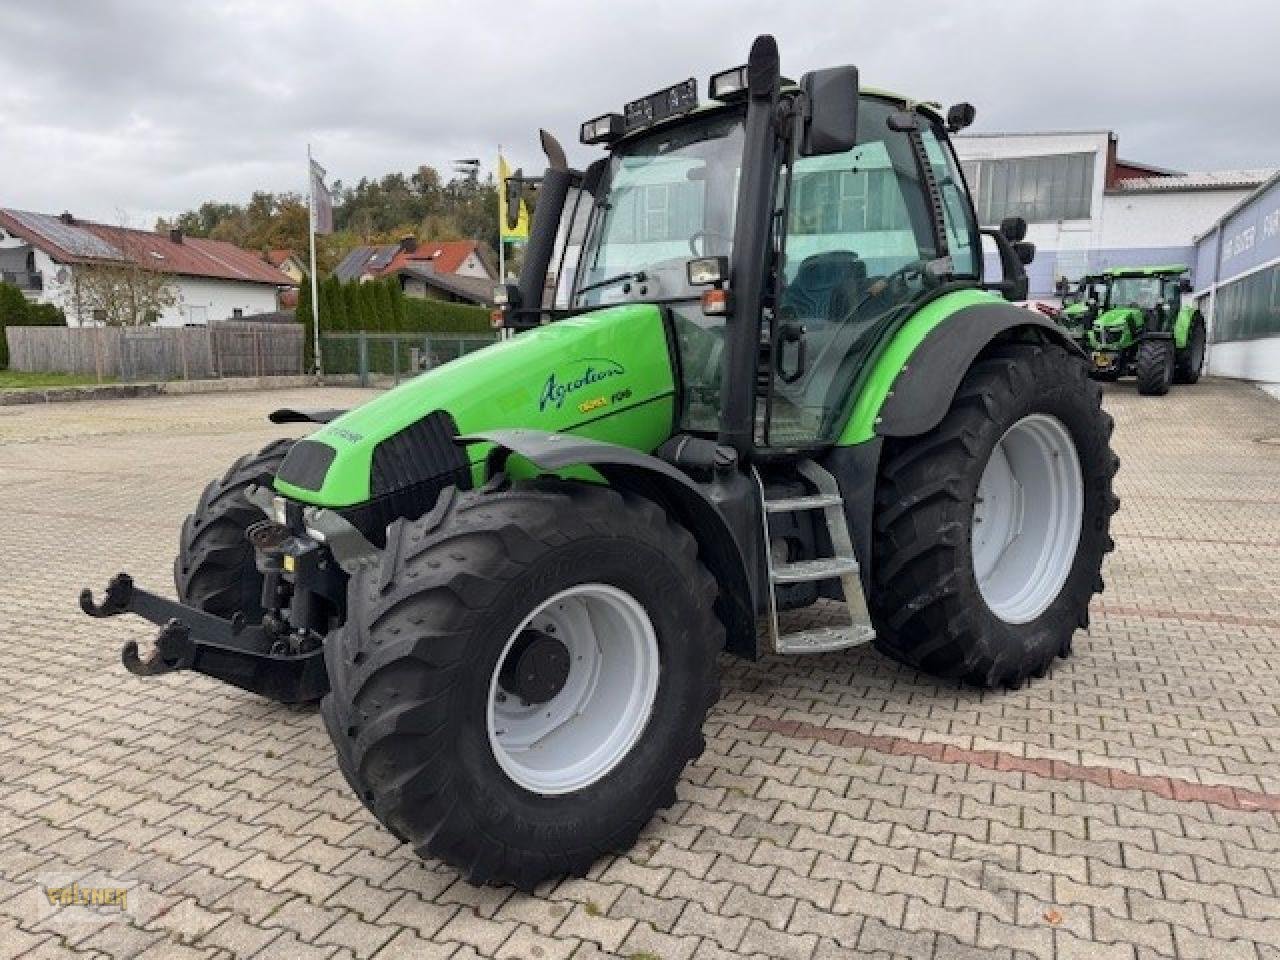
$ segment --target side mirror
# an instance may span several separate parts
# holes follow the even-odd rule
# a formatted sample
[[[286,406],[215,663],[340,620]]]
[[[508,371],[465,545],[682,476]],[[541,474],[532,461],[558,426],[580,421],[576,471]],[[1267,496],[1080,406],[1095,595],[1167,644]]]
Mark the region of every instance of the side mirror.
[[[1004,218],[1001,222],[999,229],[1002,236],[1012,244],[1016,244],[1024,240],[1027,232],[1027,224],[1024,218],[1015,216]]]
[[[946,115],[946,127],[949,133],[956,133],[970,126],[976,118],[976,109],[971,103],[962,102],[954,105],[949,108]]]
[[[858,108],[859,85],[857,68],[852,65],[813,71],[805,74],[801,80],[801,88],[805,96],[805,105],[802,134],[799,152],[803,157],[823,156],[847,152],[855,146]]]
[[[1191,293],[1193,289],[1192,283],[1189,278],[1184,276],[1179,279],[1178,286],[1179,293]]]
[[[1020,263],[1024,266],[1031,264],[1034,259],[1036,251],[1036,247],[1034,243],[1023,241],[1019,241],[1012,244],[1015,253]]]
[[[1059,277],[1055,284],[1055,290],[1058,295],[1063,296],[1069,292],[1070,286],[1069,282],[1066,277]]]

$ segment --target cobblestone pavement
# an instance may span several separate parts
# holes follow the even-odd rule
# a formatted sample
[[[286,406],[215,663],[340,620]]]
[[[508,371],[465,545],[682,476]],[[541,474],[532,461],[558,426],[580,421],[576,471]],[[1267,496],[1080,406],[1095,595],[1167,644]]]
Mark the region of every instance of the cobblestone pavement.
[[[546,885],[534,896],[466,886],[441,864],[423,864],[376,825],[341,781],[316,711],[275,706],[197,676],[136,680],[118,662],[122,640],[151,638],[142,624],[91,622],[76,610],[75,592],[126,567],[144,583],[166,588],[178,526],[205,481],[241,453],[283,433],[262,418],[275,405],[334,406],[358,400],[359,391],[312,391],[0,408],[0,630],[0,956],[537,958],[908,957],[1280,958],[1280,404],[1245,385],[1209,382],[1156,399],[1139,398],[1127,383],[1107,391],[1123,467],[1107,590],[1071,658],[1022,691],[983,694],[932,681],[869,652],[727,665],[724,699],[707,724],[708,751],[687,773],[676,805],[652,824],[629,855],[599,862],[588,879]],[[71,885],[126,889],[124,913],[49,904]]]

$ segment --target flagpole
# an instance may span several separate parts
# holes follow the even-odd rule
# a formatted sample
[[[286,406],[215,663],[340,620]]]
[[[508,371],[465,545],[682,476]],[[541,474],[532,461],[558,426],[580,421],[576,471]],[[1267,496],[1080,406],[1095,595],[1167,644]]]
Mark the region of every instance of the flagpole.
[[[313,162],[309,142],[307,148],[307,172],[309,219],[310,270],[311,304],[313,319],[313,345],[315,372],[318,378],[323,375],[322,370],[320,328],[318,309],[319,303],[316,267],[315,214],[314,179]]]
[[[505,241],[503,237],[503,222],[502,210],[506,202],[505,181],[502,176],[502,146],[498,143],[499,173],[499,185],[500,195],[503,199],[499,206],[499,283],[504,285],[507,281],[505,267]]]

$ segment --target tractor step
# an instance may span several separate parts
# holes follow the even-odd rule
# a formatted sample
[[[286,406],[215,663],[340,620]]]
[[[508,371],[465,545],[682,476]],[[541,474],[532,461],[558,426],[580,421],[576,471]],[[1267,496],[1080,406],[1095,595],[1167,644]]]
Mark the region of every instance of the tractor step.
[[[771,572],[772,583],[785,584],[809,582],[839,577],[849,574],[856,574],[859,569],[858,562],[852,557],[841,557],[840,556],[775,565]]]
[[[822,653],[842,650],[868,643],[874,638],[875,632],[870,626],[825,626],[779,635],[777,653],[788,654]]]
[[[811,459],[797,462],[796,470],[817,492],[802,496],[768,499],[758,475],[757,480],[762,500],[765,542],[770,543],[770,516],[821,509],[834,555],[775,565],[772,550],[766,548],[769,582],[769,637],[773,651],[780,654],[824,653],[867,644],[874,636],[859,570],[845,516],[844,503],[836,478]],[[779,629],[777,589],[783,585],[836,579],[840,580],[845,603],[850,615],[850,624],[825,626],[783,634]]]
[[[768,513],[783,513],[825,508],[835,506],[841,506],[844,500],[838,495],[821,494],[802,497],[784,498],[765,501],[765,508]]]

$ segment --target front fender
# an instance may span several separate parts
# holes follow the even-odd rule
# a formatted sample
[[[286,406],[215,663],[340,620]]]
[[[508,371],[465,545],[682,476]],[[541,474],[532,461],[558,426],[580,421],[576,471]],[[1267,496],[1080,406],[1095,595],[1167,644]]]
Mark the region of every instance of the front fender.
[[[886,437],[917,436],[934,428],[946,414],[962,379],[978,355],[997,338],[1023,333],[1053,341],[1075,354],[1083,354],[1078,345],[1057,325],[1021,308],[1006,303],[988,302],[962,307],[933,328],[912,352],[897,374],[874,422],[874,434]]]
[[[655,501],[687,527],[699,545],[699,555],[721,587],[715,609],[725,626],[729,651],[752,658],[756,655],[755,613],[760,586],[755,553],[759,540],[751,536],[752,524],[759,528],[758,507],[754,516],[729,518],[719,503],[744,502],[735,489],[739,484],[751,484],[750,479],[734,468],[726,481],[700,484],[666,461],[631,448],[579,436],[528,429],[507,429],[474,433],[457,438],[460,443],[491,443],[499,450],[518,455],[544,471],[555,472],[578,466],[589,466],[611,486]]]
[[[1190,333],[1197,311],[1194,306],[1189,305],[1181,308],[1175,320],[1173,330],[1175,343],[1175,347],[1180,350],[1185,349],[1188,343]]]

